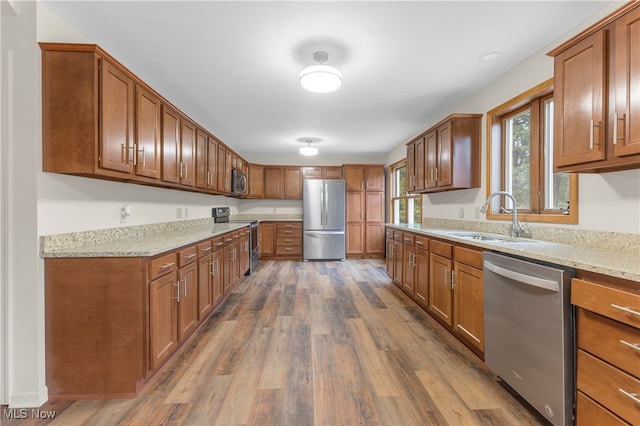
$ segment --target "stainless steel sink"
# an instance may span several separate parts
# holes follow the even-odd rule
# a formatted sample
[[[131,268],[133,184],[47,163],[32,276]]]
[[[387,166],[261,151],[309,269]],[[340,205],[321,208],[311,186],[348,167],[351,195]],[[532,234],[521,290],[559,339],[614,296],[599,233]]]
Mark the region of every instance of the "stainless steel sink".
[[[492,242],[517,243],[531,241],[526,239],[514,239],[510,237],[500,235],[492,234],[488,234],[475,232],[469,231],[471,232],[450,232],[447,234],[460,238],[481,241],[488,242]]]

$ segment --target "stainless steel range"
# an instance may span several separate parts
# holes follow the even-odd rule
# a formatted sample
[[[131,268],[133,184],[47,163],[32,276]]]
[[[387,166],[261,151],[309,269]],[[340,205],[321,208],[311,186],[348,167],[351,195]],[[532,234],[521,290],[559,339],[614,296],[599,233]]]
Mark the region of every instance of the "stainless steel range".
[[[249,270],[245,272],[245,275],[249,275],[255,271],[259,264],[258,233],[258,227],[259,225],[257,220],[230,220],[230,207],[214,207],[212,210],[212,215],[215,223],[247,223],[250,229],[249,237],[250,267],[249,265]]]

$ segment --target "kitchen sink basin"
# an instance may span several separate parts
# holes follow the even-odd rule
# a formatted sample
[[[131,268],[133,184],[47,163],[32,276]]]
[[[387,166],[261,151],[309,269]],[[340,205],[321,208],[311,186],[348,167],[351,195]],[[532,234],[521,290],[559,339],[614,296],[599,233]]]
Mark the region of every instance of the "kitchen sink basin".
[[[531,241],[533,240],[521,239],[516,239],[505,236],[492,234],[487,234],[475,232],[451,232],[448,234],[460,238],[473,240],[487,242],[505,242],[503,243],[516,242],[518,243],[523,242]]]

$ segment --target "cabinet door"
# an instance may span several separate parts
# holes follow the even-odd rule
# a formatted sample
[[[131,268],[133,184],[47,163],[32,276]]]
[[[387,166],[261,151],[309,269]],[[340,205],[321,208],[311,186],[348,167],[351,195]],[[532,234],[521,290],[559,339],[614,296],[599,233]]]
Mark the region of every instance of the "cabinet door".
[[[403,266],[404,262],[403,251],[404,247],[401,241],[394,240],[393,245],[394,260],[393,271],[393,281],[398,287],[402,288],[403,276]]]
[[[154,370],[176,349],[178,344],[177,321],[177,275],[175,271],[151,282],[150,285],[149,304],[150,314],[150,369]]]
[[[212,288],[211,284],[212,274],[212,258],[211,254],[209,254],[199,258],[198,263],[198,278],[197,282],[198,292],[198,320],[201,321],[211,312],[213,306],[212,303]]]
[[[565,166],[605,159],[604,134],[605,119],[603,101],[604,78],[606,70],[604,32],[598,31],[555,57],[554,66],[554,166]]]
[[[101,59],[100,86],[100,151],[99,164],[101,168],[127,173],[132,172],[134,142],[133,137],[134,109],[134,82],[123,73],[106,61]]]
[[[424,144],[425,154],[424,153],[425,159],[425,181],[424,188],[427,189],[436,187],[437,183],[436,177],[437,161],[437,131],[434,130],[426,135]]]
[[[249,166],[249,198],[264,198],[264,168],[265,167],[253,164]]]
[[[384,222],[384,192],[373,192],[367,191],[365,197],[365,218],[367,222]]]
[[[302,199],[302,176],[300,168],[296,167],[284,167],[284,199]]]
[[[437,129],[437,151],[437,159],[438,163],[436,177],[438,187],[444,187],[452,185],[453,159],[453,151],[452,129],[451,122],[448,123],[442,126]]]
[[[326,179],[341,179],[342,177],[342,168],[339,166],[328,166],[330,167],[326,167],[322,168],[322,177]]]
[[[384,247],[384,223],[374,223],[366,222],[365,225],[365,254],[369,256],[380,257],[385,253],[383,253]]]
[[[208,188],[209,179],[208,170],[208,153],[209,143],[207,134],[202,129],[198,128],[196,130],[195,161],[196,165],[195,170],[195,183],[196,187],[206,189]]]
[[[407,145],[406,152],[406,188],[407,192],[413,192],[416,188],[415,183],[416,179],[415,160],[415,142]]]
[[[160,169],[161,163],[160,159],[161,145],[161,120],[162,114],[161,101],[155,96],[140,86],[136,86],[136,151],[135,156],[136,174],[156,179],[160,178]]]
[[[180,115],[174,110],[163,104],[162,135],[162,180],[168,182],[179,183],[179,162],[180,140]]]
[[[197,262],[193,262],[179,269],[178,274],[179,289],[178,314],[178,339],[183,340],[194,331],[198,323],[198,311]]]
[[[217,178],[217,165],[218,147],[218,143],[216,139],[208,135],[207,141],[208,145],[207,154],[207,167],[206,165],[207,173],[207,188],[214,191],[218,189]]]
[[[365,198],[363,192],[346,192],[346,222],[362,222],[364,219],[364,208]]]
[[[429,311],[449,325],[453,325],[452,309],[453,311],[451,281],[451,260],[430,252],[430,264]]]
[[[414,260],[415,250],[413,246],[404,245],[403,250],[403,272],[402,289],[411,297],[413,297],[415,289],[414,290],[415,282],[415,258]]]
[[[415,260],[416,268],[414,292],[414,299],[421,307],[428,309],[429,276],[429,253],[428,251],[417,248],[415,252]]]
[[[181,128],[180,162],[180,183],[189,186],[195,186],[196,142],[196,125],[183,117]]]
[[[239,250],[239,275],[241,276],[245,274],[249,269],[249,259],[250,255],[249,250],[250,250],[249,245],[249,236],[248,231],[244,231],[242,237],[240,241]]]
[[[223,288],[223,270],[224,266],[223,257],[223,249],[219,249],[212,252],[211,259],[211,292],[212,306],[214,307],[218,305],[222,300],[224,295]]]
[[[259,223],[259,250],[260,256],[272,256],[275,254],[274,250],[275,234],[274,236],[275,228],[274,223]]]
[[[367,166],[366,171],[366,178],[365,189],[368,191],[385,191],[385,171],[384,166]]]
[[[283,169],[280,167],[264,167],[264,197],[267,199],[280,199],[284,197],[284,191],[283,187],[284,183],[283,178]]]
[[[389,277],[393,279],[393,273],[394,259],[395,255],[394,253],[393,238],[386,238],[386,252],[385,250],[386,271]]]
[[[349,165],[344,167],[344,171],[345,183],[346,191],[364,191],[365,170],[364,166],[357,166]]]
[[[484,341],[483,276],[482,271],[467,265],[455,261],[455,274],[453,278],[454,296],[454,331],[482,352],[484,351]]]
[[[614,33],[615,41],[614,61],[615,77],[614,89],[616,102],[614,128],[614,156],[622,156],[640,153],[640,8],[636,8],[616,20]]]
[[[226,161],[226,150],[223,144],[219,143],[218,145],[217,164],[217,187],[219,192],[226,193],[230,193],[230,181],[231,175],[226,173],[227,168]]]
[[[414,183],[414,188],[416,191],[420,191],[424,189],[425,181],[425,145],[424,138],[422,138],[415,144],[414,165],[415,174]]]
[[[346,223],[346,230],[345,241],[346,245],[345,249],[346,255],[363,256],[365,248],[364,245],[365,234],[364,223],[360,222],[354,223]]]

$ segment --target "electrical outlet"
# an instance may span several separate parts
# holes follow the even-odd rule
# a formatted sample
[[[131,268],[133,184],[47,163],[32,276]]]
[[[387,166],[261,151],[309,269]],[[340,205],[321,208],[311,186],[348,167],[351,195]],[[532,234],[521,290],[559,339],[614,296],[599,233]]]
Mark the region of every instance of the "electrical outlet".
[[[129,205],[125,205],[121,207],[120,212],[120,223],[126,223],[128,218],[131,214],[131,209]]]
[[[464,218],[464,207],[459,207],[459,218]]]
[[[186,206],[184,209],[184,217],[186,218],[190,217],[189,216],[188,208]]]
[[[479,207],[475,207],[475,219],[480,219],[480,209]]]
[[[176,218],[182,218],[182,208],[178,207],[176,210]]]

